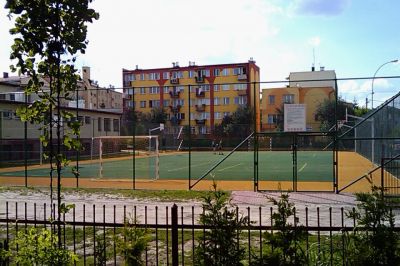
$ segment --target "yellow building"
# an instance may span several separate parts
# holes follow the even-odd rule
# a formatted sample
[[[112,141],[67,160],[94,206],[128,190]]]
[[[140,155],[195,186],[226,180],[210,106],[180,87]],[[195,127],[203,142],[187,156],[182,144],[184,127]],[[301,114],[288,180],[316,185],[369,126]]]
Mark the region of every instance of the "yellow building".
[[[182,67],[175,63],[169,68],[147,69],[123,70],[124,96],[124,109],[128,110],[134,106],[136,111],[148,113],[155,107],[164,107],[168,114],[168,122],[166,126],[166,133],[177,125],[181,126],[188,125],[190,118],[191,131],[195,134],[212,134],[214,125],[220,124],[224,116],[232,114],[241,105],[255,107],[256,113],[257,125],[260,125],[259,100],[259,68],[252,59],[245,63],[224,64],[212,65],[197,65],[193,62],[189,62],[189,66]]]
[[[322,69],[320,71],[298,72],[291,73],[289,77],[289,83],[288,87],[264,89],[262,91],[261,109],[262,115],[262,130],[267,131],[276,130],[280,121],[284,120],[278,116],[283,113],[283,104],[305,104],[306,110],[306,123],[307,131],[319,131],[321,122],[315,119],[315,114],[318,106],[326,100],[331,100],[335,99],[335,83],[336,75],[334,71],[326,71]]]

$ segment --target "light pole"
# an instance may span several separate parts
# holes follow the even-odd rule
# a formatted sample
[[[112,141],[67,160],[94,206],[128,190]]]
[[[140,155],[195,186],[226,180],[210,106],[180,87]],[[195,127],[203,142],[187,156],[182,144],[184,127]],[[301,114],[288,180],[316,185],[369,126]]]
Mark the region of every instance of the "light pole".
[[[373,79],[372,77],[371,92],[371,109],[373,109],[373,103],[374,91],[373,87],[374,89],[374,82],[376,75],[381,68],[386,65],[392,63],[396,63],[400,60],[396,59],[394,60],[393,60],[386,62],[380,66],[379,67],[374,74]]]

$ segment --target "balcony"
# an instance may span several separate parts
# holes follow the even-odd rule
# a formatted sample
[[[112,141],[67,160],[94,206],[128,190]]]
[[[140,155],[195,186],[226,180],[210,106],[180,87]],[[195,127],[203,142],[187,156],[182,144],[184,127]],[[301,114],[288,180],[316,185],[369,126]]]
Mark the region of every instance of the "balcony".
[[[245,74],[240,74],[236,77],[238,77],[238,80],[247,80],[247,75]]]
[[[205,125],[206,121],[206,119],[195,119],[196,124],[199,125]]]
[[[182,119],[178,117],[173,116],[170,118],[170,122],[174,125],[177,125],[181,123]]]
[[[170,81],[171,84],[179,84],[179,78],[171,78]]]
[[[180,94],[180,91],[169,91],[170,97],[173,98],[179,98]]]
[[[240,96],[246,96],[247,94],[247,90],[237,90],[237,94]]]
[[[199,88],[196,88],[196,97],[203,98],[205,97],[205,91]]]
[[[197,83],[204,83],[205,81],[204,77],[202,76],[196,76],[195,79]]]
[[[204,104],[200,104],[202,105],[195,105],[196,111],[199,112],[204,112],[206,107],[206,105]]]
[[[170,105],[169,107],[170,107],[171,112],[176,113],[178,113],[180,111],[181,107],[181,105],[174,106]]]

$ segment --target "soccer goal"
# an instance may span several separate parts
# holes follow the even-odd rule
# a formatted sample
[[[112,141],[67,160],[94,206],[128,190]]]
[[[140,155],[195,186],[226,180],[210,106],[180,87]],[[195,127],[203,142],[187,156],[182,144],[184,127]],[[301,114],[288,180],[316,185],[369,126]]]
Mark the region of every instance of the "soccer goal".
[[[98,154],[99,166],[99,178],[107,178],[111,169],[113,169],[111,175],[115,177],[116,171],[125,172],[127,167],[133,171],[133,164],[132,160],[135,159],[135,176],[141,178],[148,178],[154,180],[159,179],[159,140],[157,135],[148,135],[146,136],[103,136],[94,138],[92,149],[92,153]],[[121,178],[126,177],[122,175]],[[120,164],[119,168],[116,167]]]

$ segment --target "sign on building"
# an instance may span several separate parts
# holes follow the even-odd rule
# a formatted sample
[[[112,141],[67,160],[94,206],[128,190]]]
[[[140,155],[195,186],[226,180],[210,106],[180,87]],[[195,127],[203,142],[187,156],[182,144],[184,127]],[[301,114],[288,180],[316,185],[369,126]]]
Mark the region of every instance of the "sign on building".
[[[293,132],[306,131],[306,105],[304,104],[284,104],[284,131],[287,132]]]

